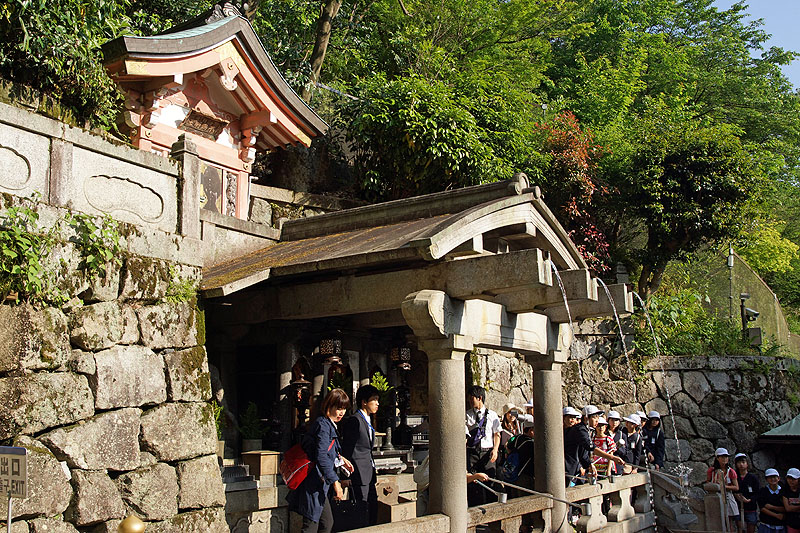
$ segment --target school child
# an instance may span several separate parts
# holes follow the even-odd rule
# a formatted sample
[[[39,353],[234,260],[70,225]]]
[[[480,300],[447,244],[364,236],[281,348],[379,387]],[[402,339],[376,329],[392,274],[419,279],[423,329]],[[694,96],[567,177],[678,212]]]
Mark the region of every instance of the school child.
[[[757,496],[759,489],[759,482],[757,476],[753,473],[748,471],[749,465],[749,460],[746,454],[742,453],[738,453],[735,457],[734,464],[737,474],[739,490],[735,495],[742,505],[746,533],[754,533],[758,520],[758,513]]]
[[[600,415],[593,440],[594,448],[594,452],[600,450],[613,455],[618,450],[615,442],[611,436],[607,435],[608,423],[605,417]],[[615,474],[614,463],[607,458],[593,452],[593,462],[595,463],[598,474],[604,474],[608,476]]]
[[[661,415],[656,411],[651,411],[647,416],[647,420],[641,432],[648,462],[656,469],[664,468],[665,452],[666,447],[665,442],[665,435],[661,425]]]
[[[732,531],[736,530],[736,524],[740,521],[738,505],[733,493],[739,490],[738,479],[736,472],[729,465],[729,454],[726,448],[718,448],[715,452],[715,459],[713,465],[709,469],[707,473],[707,482],[711,482],[719,484],[724,490],[725,495],[728,521],[728,530]]]
[[[625,446],[625,456],[622,458],[629,464],[625,466],[624,473],[635,473],[639,470],[633,465],[639,465],[641,456],[644,452],[644,448],[640,430],[641,418],[636,414],[632,414],[624,418],[625,428],[620,432]]]
[[[767,486],[761,488],[758,493],[757,502],[760,509],[758,531],[758,533],[785,533],[785,528],[784,524],[785,512],[782,499],[780,494],[781,490],[779,483],[780,476],[777,470],[771,468],[766,470],[765,475]]]
[[[796,468],[791,468],[787,471],[786,478],[787,486],[781,490],[782,503],[786,511],[784,521],[786,529],[786,533],[800,533],[800,471]]]

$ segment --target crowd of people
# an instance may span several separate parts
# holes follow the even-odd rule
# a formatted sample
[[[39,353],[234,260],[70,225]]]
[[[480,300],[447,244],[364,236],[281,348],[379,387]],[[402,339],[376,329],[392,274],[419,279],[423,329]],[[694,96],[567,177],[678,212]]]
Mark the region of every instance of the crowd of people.
[[[326,395],[320,411],[322,415],[312,422],[301,444],[313,467],[303,482],[288,495],[289,509],[303,516],[303,533],[330,533],[336,524],[338,530],[369,526],[377,522],[377,476],[372,452],[376,433],[371,421],[379,406],[379,391],[369,384],[358,388],[353,413],[345,418],[351,400],[342,389],[334,389]],[[572,407],[563,408],[564,454],[567,487],[590,482],[604,477],[634,473],[642,469],[659,470],[664,468],[666,438],[661,423],[661,414],[656,411],[632,413],[624,417],[617,411],[604,411],[593,405],[587,405],[580,411]],[[485,405],[486,390],[479,386],[471,386],[467,392],[468,408],[465,414],[468,502],[470,506],[487,503],[493,495],[482,482],[499,479],[522,488],[533,489],[535,477],[533,404],[528,402],[521,409],[510,403],[503,406],[502,417]],[[719,484],[725,499],[729,531],[768,533],[800,533],[800,470],[791,467],[785,474],[785,485],[781,485],[778,471],[771,468],[765,472],[766,486],[760,488],[758,477],[750,471],[749,457],[743,453],[736,454],[731,468],[727,449],[718,447],[706,480]],[[339,523],[330,501],[343,501],[345,486],[349,488],[354,511],[350,513],[346,527]],[[414,471],[420,499],[424,505],[428,479],[427,459]],[[511,490],[511,496],[523,496],[524,492]]]

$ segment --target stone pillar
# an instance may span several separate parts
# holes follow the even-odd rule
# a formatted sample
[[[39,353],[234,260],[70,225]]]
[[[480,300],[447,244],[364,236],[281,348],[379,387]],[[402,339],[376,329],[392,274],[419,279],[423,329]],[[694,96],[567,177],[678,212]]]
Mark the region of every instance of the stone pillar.
[[[429,509],[430,513],[441,513],[450,517],[450,531],[454,533],[466,533],[468,525],[466,478],[466,455],[464,426],[465,414],[465,385],[464,356],[474,347],[471,339],[459,334],[456,325],[450,322],[456,314],[449,298],[441,291],[425,290],[408,295],[402,305],[403,315],[416,336],[419,348],[428,355],[428,363],[430,464]]]
[[[466,351],[454,350],[448,340],[438,342],[420,340],[419,347],[428,355],[429,419],[430,459],[429,513],[443,513],[450,517],[451,533],[466,532],[468,521],[466,475],[467,470],[464,425],[465,413],[465,381],[464,360]]]
[[[178,215],[178,229],[181,235],[197,239],[201,237],[200,208],[200,194],[201,176],[200,161],[196,144],[186,134],[182,134],[172,146],[170,156],[181,162],[181,173],[178,179],[178,203],[180,211]]]
[[[562,378],[561,365],[567,360],[568,352],[554,350],[548,355],[526,355],[527,362],[533,366],[534,413],[535,449],[534,453],[535,469],[535,489],[552,495],[557,498],[565,499],[565,476],[562,410]],[[553,533],[567,532],[572,529],[567,521],[567,505],[553,500],[553,507],[551,511]]]

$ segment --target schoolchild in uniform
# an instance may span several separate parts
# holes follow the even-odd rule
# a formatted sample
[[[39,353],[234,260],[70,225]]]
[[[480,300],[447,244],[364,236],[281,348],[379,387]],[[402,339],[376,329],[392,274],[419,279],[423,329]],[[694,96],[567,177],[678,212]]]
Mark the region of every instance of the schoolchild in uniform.
[[[660,469],[664,467],[665,453],[665,435],[661,423],[661,415],[656,411],[651,411],[647,416],[647,420],[642,431],[643,442],[647,455],[648,462],[656,469]]]
[[[496,469],[501,437],[501,423],[497,413],[489,409],[484,405],[486,394],[485,388],[478,386],[471,386],[467,394],[470,408],[466,411],[465,426],[467,441],[467,468],[470,473],[482,472],[492,478],[496,478]],[[471,484],[468,488],[468,500],[470,507],[487,502],[487,491]]]
[[[739,490],[735,495],[738,501],[742,503],[743,516],[746,529],[746,533],[754,533],[758,522],[758,513],[757,496],[759,489],[759,482],[757,476],[753,473],[748,471],[749,465],[749,460],[746,454],[742,453],[738,453],[735,457],[734,464],[738,479]]]
[[[760,509],[758,531],[758,533],[785,533],[784,521],[785,515],[782,498],[780,494],[781,490],[779,483],[780,477],[777,470],[771,468],[766,470],[765,475],[767,486],[760,488],[757,498],[757,502]]]
[[[781,494],[783,505],[786,511],[784,521],[786,528],[786,533],[800,533],[800,471],[796,468],[791,468],[787,471],[786,478],[787,486],[781,490]]]

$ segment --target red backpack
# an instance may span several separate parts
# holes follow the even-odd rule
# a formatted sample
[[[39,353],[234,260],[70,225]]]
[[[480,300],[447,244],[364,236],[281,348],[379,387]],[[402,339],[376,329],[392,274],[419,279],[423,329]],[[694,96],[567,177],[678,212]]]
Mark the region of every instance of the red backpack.
[[[304,481],[307,476],[312,463],[300,444],[296,444],[286,451],[279,465],[280,473],[285,483],[289,489],[294,490]],[[333,439],[328,448],[329,451],[335,443]]]

